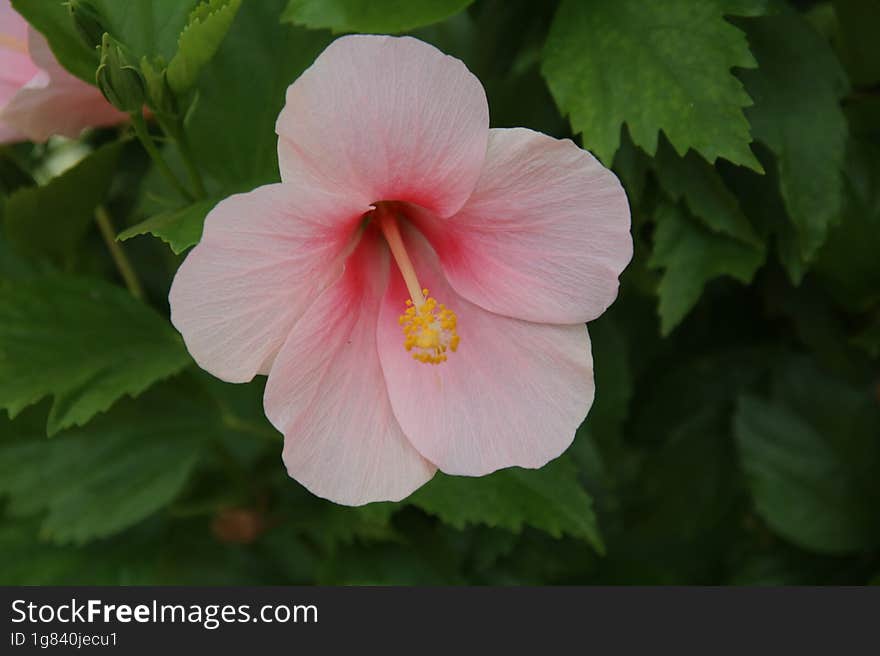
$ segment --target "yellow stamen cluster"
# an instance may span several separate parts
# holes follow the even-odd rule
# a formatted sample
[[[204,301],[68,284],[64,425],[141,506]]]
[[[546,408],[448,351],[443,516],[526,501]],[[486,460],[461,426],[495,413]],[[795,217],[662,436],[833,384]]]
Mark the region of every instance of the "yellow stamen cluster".
[[[410,300],[406,301],[407,309],[398,319],[404,334],[404,346],[414,359],[422,363],[439,364],[447,360],[447,351],[456,352],[460,339],[456,331],[457,318],[454,312],[430,297],[428,289],[422,289],[424,301],[417,306]]]

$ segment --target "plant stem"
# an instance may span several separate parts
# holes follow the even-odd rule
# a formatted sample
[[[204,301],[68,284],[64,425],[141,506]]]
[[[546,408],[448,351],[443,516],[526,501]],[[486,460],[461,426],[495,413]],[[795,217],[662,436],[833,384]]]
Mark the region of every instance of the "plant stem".
[[[132,125],[136,135],[159,170],[165,176],[179,194],[189,201],[195,200],[192,195],[180,182],[168,166],[152,139],[147,128],[143,115],[139,112],[133,112],[131,116]]]
[[[140,300],[144,298],[143,288],[127,256],[121,246],[116,240],[116,232],[105,206],[99,205],[95,211],[95,218],[103,238],[120,274],[132,296]]]

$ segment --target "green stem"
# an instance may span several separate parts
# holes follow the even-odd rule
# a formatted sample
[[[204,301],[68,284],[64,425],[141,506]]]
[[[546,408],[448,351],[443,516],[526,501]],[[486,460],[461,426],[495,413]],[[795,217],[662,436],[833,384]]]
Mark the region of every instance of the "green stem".
[[[99,229],[119,272],[132,296],[140,300],[144,299],[144,294],[142,286],[135,271],[121,246],[116,240],[116,233],[109,215],[104,206],[100,205],[95,209],[95,216]]]
[[[169,167],[155,145],[149,132],[145,121],[141,112],[132,112],[131,117],[132,125],[136,135],[159,170],[165,176],[179,194],[189,201],[195,200],[192,194],[183,186]]]

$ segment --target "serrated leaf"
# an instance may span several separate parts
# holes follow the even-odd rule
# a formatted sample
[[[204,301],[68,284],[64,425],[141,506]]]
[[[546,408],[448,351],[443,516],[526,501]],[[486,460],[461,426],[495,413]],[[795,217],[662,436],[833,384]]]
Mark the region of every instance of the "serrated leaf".
[[[194,85],[201,70],[216,53],[232,24],[241,4],[241,0],[206,0],[197,6],[190,16],[189,20],[179,38],[177,51],[169,63],[167,71],[167,80],[174,93],[182,94],[186,92]]]
[[[137,396],[155,382],[179,371],[190,362],[179,336],[163,318],[121,289],[98,280],[56,275],[44,275],[17,281],[0,280],[0,406],[14,416],[24,408],[51,394],[54,399],[46,428],[50,435],[64,428],[83,424],[125,395]]]
[[[327,28],[337,32],[355,32],[393,34],[407,31],[441,21],[465,9],[474,0],[375,0],[368,2],[357,0],[290,0],[282,14],[282,20],[315,29]]]
[[[570,118],[574,131],[583,135],[584,146],[610,165],[620,142],[621,126],[626,123],[634,143],[653,155],[656,151],[661,129],[681,156],[692,148],[712,163],[719,157],[760,170],[760,165],[750,150],[751,134],[742,109],[752,101],[730,69],[755,66],[745,35],[723,18],[725,14],[751,15],[760,10],[762,3],[724,0],[645,2],[641,0],[562,0],[547,38],[542,69],[558,106]]]
[[[201,449],[216,427],[198,405],[183,403],[181,385],[171,384],[136,401],[127,401],[86,427],[74,430],[51,440],[39,435],[18,435],[0,442],[0,495],[9,498],[9,510],[16,516],[43,514],[40,531],[42,538],[58,543],[81,543],[118,532],[144,519],[168,503],[180,493],[200,455]],[[11,433],[18,432],[14,423]]]
[[[661,330],[664,335],[669,334],[698,301],[704,287],[710,280],[722,276],[728,276],[746,284],[750,282],[765,258],[764,248],[746,244],[725,235],[714,233],[695,220],[682,206],[663,202],[654,214],[657,224],[654,236],[654,250],[648,263],[650,267],[664,269],[658,288]]]
[[[89,0],[100,17],[103,29],[124,45],[136,62],[144,56],[161,56],[167,61],[174,55],[177,45],[177,38],[184,26],[196,0]],[[62,65],[72,73],[90,84],[95,84],[95,71],[97,67],[97,53],[86,46],[77,33],[64,2],[58,1],[34,2],[30,0],[14,0],[14,7],[35,27],[46,37],[54,54]]]
[[[756,104],[746,111],[755,138],[766,144],[776,157],[781,195],[791,222],[792,240],[784,229],[781,236],[787,267],[795,282],[799,282],[804,269],[796,265],[796,257],[803,264],[810,262],[826,238],[828,229],[840,210],[842,194],[841,171],[843,167],[847,127],[839,102],[847,90],[846,76],[828,44],[805,20],[791,12],[742,22],[748,32],[749,40],[759,64],[758,70],[741,70],[740,75]]]
[[[725,185],[715,168],[693,151],[689,151],[684,157],[680,157],[665,143],[659,148],[655,162],[655,168],[659,181],[669,195],[676,201],[684,201],[691,213],[712,231],[726,235],[743,242],[760,248],[763,244],[748,219],[743,212],[736,197]]]
[[[568,458],[562,457],[537,470],[510,468],[480,478],[460,477],[437,474],[433,480],[411,496],[408,501],[456,528],[462,529],[469,524],[482,524],[518,532],[526,525],[542,530],[555,537],[565,534],[585,540],[600,552],[604,549],[589,495],[578,482],[576,468]]]
[[[880,463],[880,445],[876,440],[880,414],[867,385],[861,390],[830,378],[812,365],[795,360],[777,379],[773,401],[746,396],[740,400],[735,427],[741,458],[758,514],[780,535],[804,548],[823,553],[844,553],[870,549],[880,544],[880,527],[876,512],[880,491],[875,470]]]
[[[126,142],[118,141],[99,148],[72,168],[51,180],[45,185],[20,188],[7,199],[4,214],[7,240],[24,252],[31,254],[46,254],[60,258],[71,252],[94,221],[94,211],[105,199],[119,159]]]
[[[123,3],[116,0],[91,0],[98,13],[102,18],[105,30],[124,45],[134,61],[139,61],[143,56],[151,57],[160,56],[168,62],[176,51],[178,38],[197,0],[127,0]]]
[[[151,234],[160,238],[170,246],[173,252],[178,254],[197,243],[201,237],[205,217],[220,199],[214,198],[200,201],[183,208],[160,213],[121,232],[117,238],[122,242],[138,235]]]

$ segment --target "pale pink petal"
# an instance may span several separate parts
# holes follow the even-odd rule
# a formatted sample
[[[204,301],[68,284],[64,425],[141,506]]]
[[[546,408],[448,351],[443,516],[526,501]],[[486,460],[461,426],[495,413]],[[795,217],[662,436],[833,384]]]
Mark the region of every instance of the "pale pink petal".
[[[19,88],[32,78],[38,72],[38,67],[32,62],[28,52],[28,25],[24,18],[13,9],[9,0],[0,0],[0,107],[8,100],[9,90]]]
[[[355,505],[384,500],[399,501],[433,477],[435,469],[406,440],[391,410],[376,348],[376,318],[388,275],[388,255],[373,229],[368,229],[346,266],[344,275],[325,290],[297,323],[271,369],[263,401],[268,418],[285,436],[283,458],[290,475],[317,495],[342,504]]]
[[[233,382],[249,381],[256,373],[267,373],[275,356],[297,320],[322,289],[340,274],[344,252],[351,242],[360,217],[368,208],[360,208],[345,200],[293,185],[274,184],[258,188],[248,193],[232,196],[220,202],[207,216],[201,241],[190,253],[177,272],[170,292],[171,320],[183,336],[189,351],[200,366],[221,379]]]
[[[25,20],[13,9],[9,0],[0,0],[0,112],[20,89],[38,73],[38,69],[29,56],[27,43],[28,35],[28,26]],[[0,144],[23,140],[25,137],[17,130],[8,125],[0,117]]]
[[[84,82],[67,71],[56,60],[43,36],[31,28],[29,35],[29,49],[31,58],[41,69],[31,80],[12,97],[0,113],[0,120],[33,141],[44,141],[55,134],[75,139],[87,127],[115,125],[127,119],[126,115],[110,105],[97,88]]]
[[[286,104],[276,124],[281,174],[283,181],[308,179],[312,184],[343,190],[365,204],[394,199],[418,204],[441,216],[449,216],[461,207],[475,186],[485,157],[488,134],[488,106],[482,86],[461,61],[445,55],[432,46],[409,37],[353,35],[340,38],[330,45],[288,90]]]
[[[489,310],[512,317],[541,322],[570,323],[589,321],[600,315],[617,297],[618,277],[633,256],[627,197],[615,175],[569,140],[558,140],[529,129],[491,129],[486,163],[474,193],[459,213],[447,220],[432,219],[426,212],[412,214],[439,254],[446,277],[459,294]]]
[[[508,466],[539,468],[565,451],[592,403],[594,391],[590,342],[585,325],[538,324],[493,314],[462,298],[446,283],[433,251],[423,237],[410,228],[404,235],[417,272],[433,297],[457,313],[460,342],[457,352],[449,354],[448,361],[435,366],[417,362],[405,351],[398,319],[408,295],[399,273],[394,271],[380,312],[378,333],[379,353],[394,413],[407,437],[422,455],[449,474],[483,475]]]

